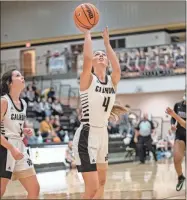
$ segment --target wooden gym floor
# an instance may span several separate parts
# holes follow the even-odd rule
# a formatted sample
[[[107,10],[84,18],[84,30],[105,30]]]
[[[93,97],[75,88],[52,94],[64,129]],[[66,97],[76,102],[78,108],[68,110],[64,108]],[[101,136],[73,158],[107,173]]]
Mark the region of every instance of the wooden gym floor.
[[[163,161],[156,164],[152,162],[142,165],[135,163],[122,164],[110,165],[108,171],[107,181],[105,189],[105,199],[185,199],[185,184],[180,192],[178,192],[175,190],[177,178],[172,161]],[[84,186],[81,174],[78,174],[76,170],[67,171],[63,170],[61,171],[57,171],[37,174],[41,186],[40,199],[80,199],[81,195],[84,190]],[[18,181],[9,183],[7,190],[3,199],[21,199],[25,198],[25,191]],[[183,163],[183,168],[185,171],[185,163]]]

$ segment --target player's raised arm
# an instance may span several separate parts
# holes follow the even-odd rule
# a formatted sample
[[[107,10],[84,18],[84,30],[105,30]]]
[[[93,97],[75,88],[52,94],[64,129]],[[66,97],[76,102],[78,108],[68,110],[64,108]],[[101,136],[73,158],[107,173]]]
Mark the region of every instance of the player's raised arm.
[[[83,32],[85,39],[84,38],[83,55],[83,70],[80,76],[80,90],[85,90],[90,86],[92,79],[91,70],[92,72],[92,63],[93,55],[92,44],[91,35],[90,31],[81,27],[77,25],[77,26],[81,32]]]
[[[108,28],[107,26],[104,30],[103,35],[104,43],[106,50],[107,55],[109,60],[110,60],[112,67],[112,76],[111,74],[113,84],[116,86],[120,80],[121,76],[121,70],[118,58],[117,58],[116,54],[112,48],[110,44]]]

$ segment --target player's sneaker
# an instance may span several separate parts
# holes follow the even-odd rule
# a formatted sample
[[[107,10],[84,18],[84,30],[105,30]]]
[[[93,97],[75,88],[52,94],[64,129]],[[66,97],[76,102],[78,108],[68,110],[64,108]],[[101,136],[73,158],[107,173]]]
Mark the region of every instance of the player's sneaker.
[[[176,190],[179,191],[181,190],[185,181],[185,177],[182,175],[178,177],[178,182],[176,186]]]

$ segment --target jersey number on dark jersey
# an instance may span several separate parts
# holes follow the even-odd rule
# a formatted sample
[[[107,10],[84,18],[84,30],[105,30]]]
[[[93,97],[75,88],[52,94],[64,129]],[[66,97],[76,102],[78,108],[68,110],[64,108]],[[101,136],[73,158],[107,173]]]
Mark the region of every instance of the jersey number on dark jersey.
[[[106,108],[105,109],[104,111],[107,112],[110,101],[110,97],[104,97],[104,101],[102,106]]]

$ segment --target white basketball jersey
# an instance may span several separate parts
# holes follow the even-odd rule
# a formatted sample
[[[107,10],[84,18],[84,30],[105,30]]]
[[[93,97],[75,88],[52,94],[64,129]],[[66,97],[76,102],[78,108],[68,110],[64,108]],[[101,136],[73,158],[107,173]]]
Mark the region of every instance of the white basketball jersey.
[[[18,138],[23,139],[24,135],[23,132],[24,124],[26,117],[26,112],[27,106],[26,102],[22,99],[21,100],[21,109],[18,109],[14,104],[10,96],[9,95],[5,95],[1,97],[4,98],[7,100],[8,104],[7,110],[1,123],[1,134],[9,138]]]
[[[82,114],[81,123],[86,124],[90,124],[91,126],[102,127],[108,125],[108,120],[115,101],[116,94],[111,78],[111,76],[106,76],[106,78],[105,83],[100,82],[98,78],[93,74],[93,79],[89,88],[85,91],[80,91],[80,97],[82,109]]]

